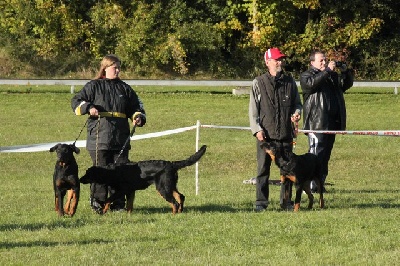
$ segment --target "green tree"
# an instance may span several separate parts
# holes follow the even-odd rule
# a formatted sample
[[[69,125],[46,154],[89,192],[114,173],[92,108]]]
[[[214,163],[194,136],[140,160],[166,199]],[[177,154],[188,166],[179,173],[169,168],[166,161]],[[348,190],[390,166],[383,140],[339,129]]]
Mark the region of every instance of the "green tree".
[[[9,0],[0,2],[0,57],[13,65],[2,71],[7,74],[29,72],[36,76],[64,75],[97,66],[99,59],[107,53],[117,53],[123,60],[124,72],[133,77],[194,77],[251,78],[266,70],[262,56],[267,47],[279,47],[289,56],[288,65],[295,75],[307,68],[309,52],[314,48],[325,49],[331,59],[344,60],[356,69],[358,78],[378,79],[398,79],[400,74],[398,43],[400,39],[399,27],[400,2],[389,0],[354,1],[340,0],[172,0],[109,0],[105,1],[91,0]]]

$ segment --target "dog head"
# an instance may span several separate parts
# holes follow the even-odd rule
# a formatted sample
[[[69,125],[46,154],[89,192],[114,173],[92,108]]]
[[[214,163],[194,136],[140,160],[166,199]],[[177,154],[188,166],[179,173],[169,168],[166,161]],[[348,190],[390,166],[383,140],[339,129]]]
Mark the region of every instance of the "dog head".
[[[57,156],[57,163],[58,163],[62,166],[69,165],[70,163],[75,161],[75,159],[73,153],[79,154],[80,150],[79,148],[72,144],[65,144],[59,143],[48,150],[51,152],[56,152]]]
[[[260,145],[261,148],[271,157],[272,161],[275,161],[277,150],[275,146],[272,142],[262,142]]]
[[[87,169],[85,175],[83,175],[80,179],[80,183],[85,184],[93,183],[94,182],[94,178],[97,172],[95,167],[91,167]]]
[[[111,165],[105,166],[92,166],[87,169],[85,173],[80,179],[80,183],[84,184],[95,183],[106,184],[110,184],[116,182],[118,182],[119,173],[120,172],[116,171],[116,167],[112,163]]]

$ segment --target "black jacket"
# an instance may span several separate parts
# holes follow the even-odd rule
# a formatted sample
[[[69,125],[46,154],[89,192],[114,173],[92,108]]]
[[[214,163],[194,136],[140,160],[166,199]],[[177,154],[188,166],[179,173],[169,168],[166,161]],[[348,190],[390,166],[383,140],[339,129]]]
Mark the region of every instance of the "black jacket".
[[[74,96],[71,101],[71,106],[76,115],[82,115],[89,114],[90,107],[95,107],[100,112],[111,112],[119,114],[119,117],[113,117],[101,116],[100,120],[96,117],[90,117],[87,126],[87,144],[86,148],[89,150],[104,150],[120,150],[130,135],[130,127],[128,119],[132,118],[136,111],[142,113],[141,117],[142,121],[141,127],[145,124],[146,120],[145,111],[142,103],[137,95],[128,84],[119,79],[98,79],[88,82],[83,89]],[[126,149],[130,149],[129,142]]]
[[[353,86],[353,76],[351,71],[344,72],[340,75],[334,71],[321,71],[313,67],[311,67],[300,75],[300,82],[303,94],[303,129],[308,130],[345,130],[346,126],[346,111],[345,102],[343,94],[348,89]]]
[[[253,135],[262,130],[265,132],[267,139],[271,139],[285,141],[291,141],[293,138],[293,130],[291,121],[291,117],[296,111],[300,113],[302,107],[299,95],[295,81],[291,76],[281,73],[276,77],[271,76],[268,72],[253,79],[253,86],[250,98],[249,111],[250,125]]]

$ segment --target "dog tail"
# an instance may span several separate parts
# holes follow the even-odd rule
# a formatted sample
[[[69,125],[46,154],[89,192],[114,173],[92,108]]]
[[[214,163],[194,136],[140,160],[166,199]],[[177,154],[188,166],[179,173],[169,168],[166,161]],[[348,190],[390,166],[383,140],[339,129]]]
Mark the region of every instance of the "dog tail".
[[[179,169],[189,166],[193,165],[194,164],[198,161],[199,161],[206,151],[206,145],[203,145],[197,152],[185,160],[177,161],[172,162],[173,167],[178,170]]]

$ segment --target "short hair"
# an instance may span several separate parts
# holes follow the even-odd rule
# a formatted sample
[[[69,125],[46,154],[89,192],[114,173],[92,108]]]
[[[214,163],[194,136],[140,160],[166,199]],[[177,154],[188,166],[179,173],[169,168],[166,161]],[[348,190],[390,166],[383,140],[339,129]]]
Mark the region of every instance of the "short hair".
[[[310,55],[310,62],[313,61],[315,61],[315,56],[316,54],[320,54],[325,55],[325,52],[321,50],[317,49],[318,50],[313,50]]]

